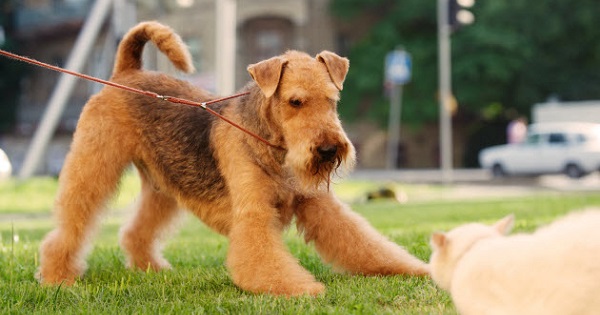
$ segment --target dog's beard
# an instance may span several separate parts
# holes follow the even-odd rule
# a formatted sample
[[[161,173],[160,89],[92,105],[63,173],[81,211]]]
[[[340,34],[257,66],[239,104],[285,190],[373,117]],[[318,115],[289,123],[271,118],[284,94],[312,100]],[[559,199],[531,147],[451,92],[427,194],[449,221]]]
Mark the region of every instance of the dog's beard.
[[[324,161],[320,158],[315,156],[311,162],[309,167],[312,171],[314,177],[316,181],[316,186],[318,187],[323,185],[323,183],[326,183],[327,192],[328,190],[329,192],[331,180],[334,175],[339,175],[337,171],[341,165],[343,160],[341,156],[337,155],[332,161]]]
[[[353,169],[355,161],[355,152],[353,146],[348,143],[330,160],[323,160],[318,155],[310,154],[294,154],[294,152],[288,152],[286,159],[286,165],[290,170],[295,180],[297,189],[306,194],[316,193],[330,190],[332,180],[337,177],[342,178]]]

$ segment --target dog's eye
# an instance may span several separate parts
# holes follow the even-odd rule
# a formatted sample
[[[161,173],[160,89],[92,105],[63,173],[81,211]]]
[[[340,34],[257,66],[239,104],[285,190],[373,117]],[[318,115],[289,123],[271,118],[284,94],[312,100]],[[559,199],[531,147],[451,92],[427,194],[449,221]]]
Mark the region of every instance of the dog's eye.
[[[300,107],[302,105],[302,101],[297,99],[291,99],[290,101],[289,99],[289,104],[293,107]]]

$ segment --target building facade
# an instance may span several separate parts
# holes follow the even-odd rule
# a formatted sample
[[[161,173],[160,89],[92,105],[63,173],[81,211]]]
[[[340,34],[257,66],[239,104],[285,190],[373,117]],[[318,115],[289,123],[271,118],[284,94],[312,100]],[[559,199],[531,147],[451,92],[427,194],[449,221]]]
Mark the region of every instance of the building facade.
[[[189,47],[197,71],[193,74],[184,76],[176,71],[169,61],[151,45],[146,46],[143,58],[145,68],[169,73],[178,76],[202,88],[215,91],[217,54],[216,49],[216,0],[114,0],[114,10],[107,16],[101,32],[95,40],[85,67],[80,72],[108,80],[111,73],[117,44],[123,33],[137,22],[147,20],[155,20],[170,26],[180,35]],[[328,13],[329,0],[237,0],[236,32],[235,89],[241,88],[250,78],[246,70],[248,65],[282,53],[290,49],[302,50],[314,55],[323,50],[340,51],[343,47],[338,48],[340,35]],[[57,66],[65,66],[78,36],[96,1],[92,0],[24,0],[15,2],[11,14],[13,22],[14,38],[18,41],[20,54]],[[18,171],[24,158],[29,141],[41,121],[60,74],[43,68],[28,66],[21,82],[21,95],[18,103],[15,129],[12,135],[3,136],[0,142]],[[58,173],[71,136],[82,108],[88,98],[102,88],[98,83],[79,80],[66,105],[49,148],[49,160],[42,163],[41,172]]]
[[[248,65],[280,54],[290,49],[296,49],[315,55],[323,50],[329,50],[345,56],[353,43],[363,37],[371,25],[377,21],[377,16],[366,16],[347,22],[338,21],[329,14],[330,0],[237,0],[236,22],[235,87],[239,89],[251,79],[246,70]],[[146,46],[143,58],[145,68],[168,73],[189,81],[196,86],[212,91],[216,90],[216,62],[218,57],[216,48],[217,0],[113,0],[114,9],[106,19],[101,32],[95,40],[85,67],[81,72],[105,79],[109,78],[113,67],[116,45],[125,32],[138,21],[156,20],[172,27],[189,46],[197,72],[188,76],[178,73],[168,60],[151,45]],[[80,31],[96,2],[105,0],[25,0],[13,2],[14,37],[19,41],[19,53],[54,65],[65,66]],[[31,138],[41,120],[50,97],[60,75],[50,70],[29,66],[21,84],[22,91],[17,110],[16,128],[13,134],[0,136],[0,144],[13,162],[13,169],[19,170]],[[61,167],[81,110],[88,98],[102,88],[99,84],[78,80],[77,85],[65,108],[45,160],[40,168],[41,172],[57,174]],[[436,125],[420,131],[402,130],[402,167],[435,167],[439,166]],[[363,122],[345,126],[358,151],[360,167],[378,168],[385,166],[385,127]],[[455,161],[462,161],[463,144],[459,126],[455,126],[454,143]]]
[[[282,53],[290,49],[298,49],[314,55],[323,50],[339,51],[344,48],[338,46],[340,35],[328,13],[329,0],[237,0],[237,30],[235,72],[236,89],[242,87],[250,78],[245,69],[248,65]],[[89,56],[87,66],[82,72],[107,79],[110,75],[116,43],[123,32],[137,21],[156,20],[172,27],[183,39],[190,49],[197,72],[184,78],[205,89],[215,90],[216,64],[216,0],[115,0],[116,3],[125,2],[127,11],[117,5],[113,16],[109,17]],[[18,3],[15,9],[15,34],[20,44],[20,53],[47,63],[64,66],[79,32],[93,5],[94,0],[26,0]],[[19,103],[17,122],[17,134],[30,135],[35,129],[40,120],[49,97],[60,74],[42,68],[29,68],[22,84],[23,94]],[[80,81],[67,105],[57,130],[67,132],[73,132],[81,108],[89,96],[101,88],[98,84]],[[179,75],[169,61],[148,44],[144,57],[146,68]]]

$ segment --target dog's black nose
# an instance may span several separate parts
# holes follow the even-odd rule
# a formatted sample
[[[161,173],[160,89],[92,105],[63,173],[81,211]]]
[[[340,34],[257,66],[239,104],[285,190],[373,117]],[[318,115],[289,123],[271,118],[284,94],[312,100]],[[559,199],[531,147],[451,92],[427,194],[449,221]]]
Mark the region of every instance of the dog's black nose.
[[[330,162],[333,161],[334,157],[335,157],[338,150],[338,147],[335,145],[324,145],[317,148],[317,151],[321,159],[321,160]]]

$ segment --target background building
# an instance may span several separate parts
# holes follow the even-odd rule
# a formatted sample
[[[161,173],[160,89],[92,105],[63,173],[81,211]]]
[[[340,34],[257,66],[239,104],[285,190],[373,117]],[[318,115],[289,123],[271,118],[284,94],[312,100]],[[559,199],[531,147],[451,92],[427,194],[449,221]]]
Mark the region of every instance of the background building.
[[[138,21],[156,20],[173,27],[188,45],[197,71],[193,74],[184,76],[176,71],[169,61],[151,45],[146,46],[144,57],[145,67],[179,76],[202,88],[215,91],[216,71],[216,0],[116,0],[112,16],[106,19],[104,27],[93,48],[83,73],[107,79],[111,73],[117,43],[123,33]],[[235,85],[237,90],[250,79],[246,69],[248,65],[282,53],[290,49],[298,49],[314,55],[323,50],[335,51],[343,55],[347,47],[349,36],[344,34],[343,25],[334,21],[328,13],[329,0],[263,0],[241,1],[237,2],[236,32]],[[64,66],[85,20],[94,4],[94,0],[27,0],[15,2],[10,8],[13,35],[18,43],[18,53],[53,65]],[[16,170],[20,169],[31,137],[40,123],[50,96],[60,75],[53,71],[37,67],[27,66],[21,81],[21,92],[17,106],[13,132],[1,138],[0,143],[8,154]],[[64,110],[46,156],[40,168],[40,172],[57,174],[60,169],[80,112],[87,99],[102,88],[98,83],[79,80]]]

